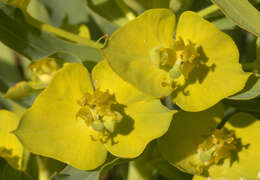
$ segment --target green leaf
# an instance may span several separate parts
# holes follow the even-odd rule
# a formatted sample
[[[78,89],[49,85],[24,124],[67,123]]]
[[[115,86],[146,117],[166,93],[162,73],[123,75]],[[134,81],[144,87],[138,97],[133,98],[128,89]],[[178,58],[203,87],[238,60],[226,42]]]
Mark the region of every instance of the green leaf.
[[[101,180],[104,175],[110,170],[114,167],[118,165],[121,165],[130,161],[129,159],[116,158],[107,163],[102,166],[99,173],[99,178],[97,179]]]
[[[54,0],[56,1],[50,0],[41,0],[41,1],[50,11],[50,15],[52,23],[56,26],[61,26],[62,23],[66,20],[68,24],[75,25],[85,22],[87,22],[89,19],[87,10],[84,5],[85,5],[85,0],[65,0],[67,1],[61,0]]]
[[[99,172],[97,171],[85,171],[79,170],[71,166],[67,166],[66,168],[57,175],[53,177],[53,180],[97,180]]]
[[[260,98],[254,98],[256,99],[248,100],[236,100],[224,99],[222,102],[226,105],[231,106],[235,108],[240,111],[253,112],[259,112],[260,110]]]
[[[106,19],[97,13],[92,9],[91,8],[87,3],[87,8],[90,15],[91,15],[95,22],[99,27],[102,31],[102,32],[107,34],[110,35],[118,28],[118,26],[110,22]]]
[[[256,35],[256,36],[260,36],[260,23],[259,18],[260,20],[260,14],[255,7],[251,5],[248,1],[248,0],[210,0],[217,5],[220,9],[229,19],[242,28]]]
[[[52,180],[101,180],[102,176],[104,175],[111,169],[115,166],[119,164],[129,162],[127,161],[129,160],[125,159],[116,158],[111,161],[107,163],[100,168],[96,170],[90,171],[85,171],[77,169],[71,166],[68,166],[58,174],[55,176],[54,176]]]
[[[124,3],[122,0],[113,0],[115,1],[107,0],[87,0],[87,6],[94,11],[95,11],[95,13],[118,26],[121,26],[127,23],[129,20],[127,17],[127,13],[131,14],[132,12],[127,8],[129,7],[125,6],[122,8],[120,6],[121,2],[124,6],[125,4]],[[124,7],[125,7],[128,12],[124,12]]]
[[[30,15],[39,20],[46,23],[50,23],[51,21],[50,15],[49,15],[47,7],[45,6],[44,5],[41,0],[31,0],[29,5],[28,6],[27,11]],[[57,1],[52,1],[55,2]]]
[[[209,178],[196,177],[192,180],[220,179],[241,180],[256,180],[260,178],[260,171],[259,167],[260,155],[259,147],[260,145],[260,141],[258,141],[260,125],[260,121],[251,115],[246,113],[241,112],[232,116],[229,120],[224,127],[230,130],[234,131],[235,136],[239,141],[238,145],[240,150],[236,153],[232,154],[232,159],[225,159],[222,163],[215,165],[209,167]]]
[[[90,17],[90,13],[87,8],[86,5],[86,0],[54,0],[56,1],[50,0],[41,0],[41,1],[46,7],[49,11],[51,22],[52,25],[60,27],[71,32],[77,33],[78,31],[78,26],[83,24],[87,25],[91,33],[91,38],[95,40],[99,39],[102,34],[100,30],[94,22],[94,20]]]
[[[178,0],[183,2],[180,3],[180,2],[173,1],[175,2],[171,2],[171,0],[124,0],[128,6],[135,10],[138,14],[139,14],[148,9],[157,8],[169,8],[171,3],[175,6],[179,4],[184,3],[184,1],[182,0]],[[192,0],[188,0],[190,1]]]
[[[30,178],[24,173],[13,168],[1,158],[0,161],[0,179],[3,180],[30,180]]]
[[[246,84],[244,89],[240,92],[232,96],[228,97],[228,99],[235,100],[248,100],[253,99],[259,96],[260,94],[260,77],[255,76],[257,75],[252,75],[248,80]]]
[[[232,28],[232,30],[237,26],[235,25],[234,24],[229,21],[231,20],[229,20],[225,17],[217,19],[211,22],[219,28],[219,29],[224,30],[231,30]]]
[[[0,22],[1,20],[0,29],[0,40],[5,44],[19,53],[32,60],[41,59],[52,54],[59,52],[69,53],[75,57],[74,61],[89,61],[96,62],[103,59],[103,57],[100,52],[96,49],[91,47],[80,45],[74,44],[56,37],[50,34],[43,32],[38,29],[27,23],[22,12],[18,9],[7,5],[1,2],[0,3]]]
[[[158,171],[158,173],[165,177],[166,177],[171,180],[179,180],[177,179],[184,180],[190,180],[192,176],[181,171],[175,167],[171,165],[165,160],[162,158],[156,158],[151,161],[151,165]]]
[[[10,86],[17,82],[22,80],[21,73],[18,68],[18,56],[10,49],[0,42],[0,51],[1,49],[0,58],[0,78],[6,85]]]
[[[24,107],[12,100],[8,99],[6,99],[2,98],[3,95],[0,91],[0,104],[4,107],[10,111],[15,112],[13,113],[17,114],[20,118],[26,110]]]
[[[63,170],[65,167],[67,165],[63,163],[54,159],[42,156],[36,155],[34,155],[37,160],[39,172],[40,176],[45,176],[48,180],[59,172]]]
[[[141,5],[146,9],[159,8],[169,8],[170,2],[170,0],[148,0],[150,1],[144,0],[138,0]]]
[[[167,160],[163,159],[157,147],[157,143],[158,142],[154,141],[148,145],[143,153],[137,158],[130,162],[129,166],[128,175],[128,179],[126,180],[154,180],[158,179],[158,177],[162,176],[170,180],[191,180],[192,176],[181,171],[167,162]]]

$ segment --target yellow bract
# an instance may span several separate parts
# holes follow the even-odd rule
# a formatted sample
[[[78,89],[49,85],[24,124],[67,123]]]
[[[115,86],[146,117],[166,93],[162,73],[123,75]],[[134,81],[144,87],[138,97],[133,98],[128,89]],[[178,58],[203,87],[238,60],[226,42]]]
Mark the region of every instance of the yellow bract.
[[[0,157],[1,157],[7,160],[7,161],[11,166],[15,168],[20,169],[22,168],[22,159],[24,150],[23,147],[17,138],[11,132],[17,128],[19,121],[19,119],[17,115],[13,113],[6,110],[0,110]]]
[[[162,137],[158,139],[158,147],[162,153],[162,156],[171,164],[188,173],[193,174],[203,174],[207,170],[207,166],[213,162],[217,158],[211,155],[216,152],[214,144],[209,137],[216,128],[219,122],[220,123],[224,113],[224,107],[220,104],[218,104],[202,112],[188,112],[180,111],[173,116],[173,121],[169,129],[166,134]]]
[[[141,15],[118,30],[112,35],[107,44],[102,50],[105,56],[113,69],[124,79],[128,81],[142,91],[155,97],[162,97],[167,96],[172,93],[172,100],[183,109],[187,111],[202,111],[212,106],[224,98],[236,93],[242,89],[250,74],[243,71],[239,62],[239,54],[236,45],[229,36],[220,31],[213,25],[195,13],[188,11],[183,13],[180,18],[177,27],[175,38],[174,37],[175,16],[170,10],[164,9],[153,9],[145,12]]]
[[[214,179],[249,179],[255,180],[259,179],[259,162],[260,158],[259,154],[259,142],[257,139],[259,135],[260,121],[253,116],[247,113],[241,112],[232,116],[225,125],[224,128],[228,130],[233,132],[236,137],[238,141],[237,146],[239,148],[232,152],[232,159],[226,159],[221,162],[222,163],[214,164],[208,168],[208,177],[194,176],[193,180],[205,180],[209,178]]]
[[[93,169],[101,165],[105,160],[108,151],[117,156],[127,158],[132,158],[141,154],[148,143],[152,140],[164,134],[167,130],[171,121],[173,112],[162,106],[159,100],[154,100],[140,92],[113,72],[106,61],[102,61],[94,67],[92,74],[94,86],[93,88],[88,71],[84,66],[75,63],[67,64],[55,74],[48,87],[38,96],[33,105],[23,116],[20,126],[15,132],[23,144],[32,152],[57,159],[70,164],[80,169]]]

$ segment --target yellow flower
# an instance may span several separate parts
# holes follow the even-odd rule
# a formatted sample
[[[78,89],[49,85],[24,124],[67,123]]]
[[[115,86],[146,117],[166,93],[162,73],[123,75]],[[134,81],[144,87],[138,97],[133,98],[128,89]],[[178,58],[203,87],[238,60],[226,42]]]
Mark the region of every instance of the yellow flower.
[[[2,97],[6,98],[15,99],[20,99],[27,96],[31,95],[34,93],[47,87],[53,76],[58,70],[61,66],[59,64],[57,59],[53,58],[45,58],[43,59],[31,62],[27,69],[30,75],[30,80],[28,81],[22,81],[17,83],[12,87],[7,90],[6,94]]]
[[[220,104],[218,104],[202,112],[190,112],[180,111],[173,116],[173,122],[165,135],[158,139],[158,147],[161,152],[163,157],[171,164],[184,171],[191,174],[201,174],[205,172],[206,167],[200,166],[201,162],[200,159],[204,160],[197,155],[199,155],[198,148],[201,143],[202,145],[204,141],[211,133],[211,132],[215,130],[218,124],[223,116],[224,112],[224,107]],[[212,161],[209,158],[208,161]]]
[[[21,141],[28,150],[34,153],[53,158],[68,163],[77,168],[86,170],[93,169],[99,166],[105,161],[108,151],[116,156],[126,158],[132,158],[136,157],[142,153],[145,147],[150,141],[163,135],[167,130],[174,112],[161,105],[160,101],[152,99],[139,91],[123,80],[113,72],[106,61],[102,61],[93,68],[92,75],[92,83],[89,74],[86,68],[82,65],[73,63],[65,64],[63,68],[56,73],[47,88],[38,96],[33,105],[24,115],[19,127],[15,132]],[[94,87],[92,86],[93,81]]]
[[[22,145],[14,134],[10,133],[17,128],[19,121],[19,120],[18,116],[14,113],[10,112],[6,110],[0,110],[0,157],[6,159],[9,164],[13,167],[17,169],[22,169],[22,162],[24,150]]]
[[[163,156],[169,163],[185,172],[196,175],[196,180],[209,178],[214,179],[251,179],[257,179],[259,174],[259,165],[260,157],[258,136],[259,136],[260,121],[248,113],[237,113],[231,117],[221,130],[217,128],[224,115],[224,109],[220,103],[207,110],[200,112],[185,112],[181,111],[173,115],[173,122],[165,135],[158,139],[158,146]]]
[[[108,41],[106,46],[102,50],[113,70],[126,80],[142,91],[156,97],[162,97],[167,96],[172,93],[172,101],[186,111],[199,111],[204,110],[212,106],[224,98],[229,96],[241,90],[244,86],[250,74],[243,71],[239,62],[239,52],[233,40],[227,35],[219,30],[212,24],[205,20],[197,14],[193,12],[187,11],[181,15],[175,33],[175,16],[170,10],[164,9],[155,9],[147,11],[115,32]]]

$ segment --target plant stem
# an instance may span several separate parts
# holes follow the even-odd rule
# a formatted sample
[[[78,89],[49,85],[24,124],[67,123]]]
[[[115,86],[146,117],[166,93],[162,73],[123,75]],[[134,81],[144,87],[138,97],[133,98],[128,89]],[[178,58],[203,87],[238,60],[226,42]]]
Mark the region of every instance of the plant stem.
[[[216,5],[214,4],[210,6],[199,11],[198,14],[203,17],[204,17],[219,10],[219,7]]]
[[[85,45],[98,49],[103,47],[103,45],[101,44],[86,38],[83,38],[79,36],[64,30],[53,26],[42,22],[34,18],[28,13],[24,11],[24,12],[26,19],[28,22],[29,23],[38,29],[45,31],[49,33],[55,34],[55,35],[60,37],[71,41],[77,43],[81,45]]]

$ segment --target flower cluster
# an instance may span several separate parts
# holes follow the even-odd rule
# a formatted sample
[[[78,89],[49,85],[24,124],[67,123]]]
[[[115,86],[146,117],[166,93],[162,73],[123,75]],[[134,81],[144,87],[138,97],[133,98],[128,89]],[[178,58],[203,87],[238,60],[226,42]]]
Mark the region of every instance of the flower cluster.
[[[178,168],[187,173],[218,178],[225,175],[219,164],[224,162],[225,167],[234,154],[242,158],[241,162],[249,162],[243,158],[245,153],[252,153],[257,145],[253,144],[251,149],[244,150],[244,131],[240,133],[240,128],[230,123],[235,120],[241,123],[240,118],[251,119],[253,123],[247,129],[250,139],[253,134],[249,131],[259,125],[252,116],[245,113],[235,116],[228,125],[221,129],[218,126],[223,117],[223,107],[220,101],[242,90],[251,74],[243,71],[239,61],[239,51],[231,38],[194,12],[186,11],[181,15],[175,29],[175,16],[169,9],[154,9],[147,11],[114,32],[100,50],[104,54],[104,59],[94,66],[91,73],[82,64],[74,63],[65,63],[62,68],[55,59],[50,58],[38,61],[28,66],[33,75],[30,81],[19,85],[20,89],[16,87],[9,90],[5,96],[17,98],[26,95],[33,90],[43,90],[37,97],[32,106],[23,115],[17,129],[9,127],[26,149],[33,153],[53,158],[69,164],[79,169],[86,170],[92,170],[102,165],[106,161],[108,152],[119,158],[135,158],[142,154],[148,144],[157,138],[158,148],[165,159]],[[15,137],[9,137],[15,139],[12,147],[2,149],[0,145],[0,156],[6,157],[13,164],[13,152],[21,159],[22,147]],[[166,99],[179,107],[172,111],[161,103]],[[15,161],[15,166],[19,166],[20,161]],[[0,112],[6,116],[8,112]],[[199,125],[201,128],[193,128]],[[20,94],[22,88],[24,92]],[[221,175],[217,174],[221,171]]]

